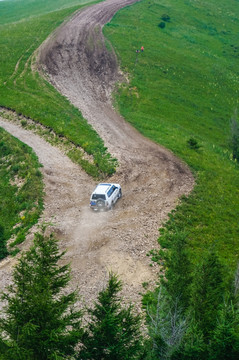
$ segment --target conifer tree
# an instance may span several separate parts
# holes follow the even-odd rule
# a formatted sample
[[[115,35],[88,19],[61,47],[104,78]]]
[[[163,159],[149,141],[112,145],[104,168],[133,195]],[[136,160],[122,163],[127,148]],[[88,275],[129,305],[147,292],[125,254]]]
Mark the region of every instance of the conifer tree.
[[[3,359],[26,360],[69,359],[74,352],[75,346],[78,342],[82,332],[81,327],[81,312],[73,309],[77,296],[75,292],[65,293],[65,288],[69,281],[70,277],[69,265],[60,265],[58,264],[65,252],[60,252],[58,248],[58,243],[53,235],[45,236],[45,225],[42,232],[35,234],[34,244],[31,249],[22,255],[13,272],[13,284],[8,288],[8,292],[1,297],[7,302],[5,309],[5,313],[0,320],[0,329],[2,338],[7,346],[4,351]]]
[[[193,309],[194,316],[189,316],[190,322],[186,334],[180,347],[173,355],[172,360],[234,360],[239,359],[239,335],[238,331],[239,327],[238,280],[238,269],[235,275],[234,283],[230,290],[224,289],[220,280],[220,276],[215,279],[215,283],[212,284],[212,280],[209,276],[218,275],[220,264],[214,252],[210,252],[201,268],[207,267],[207,270],[211,269],[208,279],[208,285],[211,288],[207,288],[205,284],[207,282],[204,270],[201,277],[204,279],[204,293],[202,290],[202,282],[199,280],[200,285],[196,296],[194,288],[194,301],[198,300],[198,306]],[[203,293],[205,294],[205,303],[202,304]],[[200,272],[198,272],[197,280],[200,276]],[[209,294],[212,298],[208,301]],[[208,327],[204,329],[204,323]],[[198,310],[198,315],[194,312]],[[211,310],[214,305],[214,311]]]
[[[189,304],[190,294],[190,288],[192,279],[191,272],[191,266],[188,253],[187,246],[186,233],[177,231],[176,233],[170,233],[165,234],[160,243],[164,243],[168,244],[166,250],[161,250],[160,253],[164,261],[165,275],[166,280],[162,277],[161,283],[166,289],[170,300],[173,306],[176,302],[181,310],[186,310]]]
[[[210,333],[212,332],[215,327],[218,314],[219,307],[223,301],[223,296],[225,292],[225,289],[223,284],[222,267],[216,254],[214,250],[210,250],[204,261],[201,265],[197,270],[194,281],[193,291],[192,298],[192,312],[198,327],[202,332],[206,338],[210,337]]]
[[[82,339],[83,346],[82,347],[78,359],[83,360],[128,360],[139,359],[142,351],[142,337],[140,331],[140,325],[141,323],[140,316],[134,314],[132,306],[124,307],[121,305],[122,300],[118,294],[122,288],[122,284],[117,278],[117,276],[111,273],[109,277],[108,286],[99,293],[98,300],[95,304],[93,309],[88,309],[89,319],[88,326]]]
[[[235,360],[239,359],[239,336],[238,332],[239,326],[239,319],[238,306],[235,306],[230,299],[226,299],[220,307],[218,314],[215,328],[210,339],[209,356],[207,357],[211,360]]]
[[[210,360],[234,360],[239,359],[239,303],[238,299],[239,293],[239,263],[234,277],[234,281],[231,287],[231,291],[224,294],[224,300],[219,309],[215,328],[210,339]]]

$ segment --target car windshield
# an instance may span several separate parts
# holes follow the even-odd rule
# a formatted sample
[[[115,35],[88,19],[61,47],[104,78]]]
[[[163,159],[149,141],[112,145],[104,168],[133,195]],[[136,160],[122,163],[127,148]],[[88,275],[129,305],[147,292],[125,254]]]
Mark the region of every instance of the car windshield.
[[[93,194],[92,197],[93,200],[101,199],[105,200],[106,198],[104,194]]]

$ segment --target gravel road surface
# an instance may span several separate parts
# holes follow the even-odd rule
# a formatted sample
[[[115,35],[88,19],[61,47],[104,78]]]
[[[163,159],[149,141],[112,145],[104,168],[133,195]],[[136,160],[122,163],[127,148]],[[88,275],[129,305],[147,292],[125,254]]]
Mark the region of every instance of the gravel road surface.
[[[150,249],[157,247],[158,229],[167,218],[168,213],[175,207],[183,194],[189,194],[194,184],[193,176],[186,165],[169,151],[143,137],[120,116],[113,108],[111,98],[114,83],[122,77],[114,54],[107,52],[101,30],[104,24],[108,22],[118,9],[134,2],[134,0],[108,0],[77,12],[73,18],[58,29],[39,49],[39,69],[44,69],[53,85],[77,107],[92,125],[103,139],[110,152],[119,159],[120,165],[115,175],[106,181],[121,183],[123,195],[111,212],[92,213],[89,208],[89,197],[96,183],[79,168],[70,161],[63,153],[32,133],[27,133],[21,128],[2,120],[0,124],[15,136],[32,147],[37,154],[42,164],[45,184],[45,208],[42,218],[46,220],[54,219],[54,229],[60,238],[61,247],[68,250],[64,260],[72,265],[72,288],[79,287],[80,292],[87,302],[93,300],[107,279],[107,274],[111,270],[119,274],[124,283],[123,293],[126,298],[139,304],[143,290],[142,283],[150,282],[152,285],[157,278],[158,267],[150,266],[150,258],[146,256]],[[7,259],[2,262],[1,286],[9,282],[9,273],[13,260]],[[29,239],[23,247],[27,246]]]

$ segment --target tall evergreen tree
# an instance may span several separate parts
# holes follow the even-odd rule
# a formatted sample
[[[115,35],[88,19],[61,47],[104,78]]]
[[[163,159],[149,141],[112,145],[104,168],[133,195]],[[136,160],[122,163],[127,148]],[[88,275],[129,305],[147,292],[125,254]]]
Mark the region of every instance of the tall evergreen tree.
[[[142,337],[140,331],[141,320],[139,315],[135,315],[133,309],[132,305],[125,307],[122,306],[122,300],[118,294],[122,287],[122,285],[117,276],[111,273],[109,277],[108,286],[99,293],[98,300],[95,304],[93,309],[88,309],[89,319],[88,326],[82,340],[83,345],[79,353],[78,359],[83,360],[128,360],[139,359],[142,352]]]
[[[218,314],[219,307],[223,302],[223,296],[225,292],[225,289],[223,284],[222,267],[216,254],[214,250],[210,250],[204,261],[198,269],[194,279],[192,299],[192,312],[194,316],[197,326],[202,332],[204,334],[205,338],[209,338],[211,333],[215,327]]]
[[[188,253],[187,246],[187,237],[185,232],[180,232],[178,231],[174,233],[167,232],[160,241],[160,245],[168,244],[166,249],[159,251],[164,263],[165,273],[165,278],[162,278],[161,283],[166,289],[173,306],[177,303],[179,308],[182,310],[186,310],[189,304],[190,294],[190,288],[192,279],[191,272],[191,266]]]
[[[209,353],[208,360],[235,360],[239,359],[239,336],[238,332],[239,328],[239,319],[238,306],[235,306],[230,299],[226,299],[224,303],[220,307],[218,314],[216,325],[211,337],[210,342]]]
[[[80,311],[75,311],[73,307],[75,303],[77,296],[75,292],[65,293],[65,288],[69,281],[70,277],[69,265],[57,265],[65,253],[58,250],[58,243],[53,235],[45,236],[45,226],[42,232],[35,234],[34,244],[31,249],[22,255],[13,272],[13,283],[8,289],[8,293],[4,294],[2,298],[7,302],[5,313],[0,320],[0,329],[2,337],[7,348],[4,352],[4,359],[24,360],[69,359],[74,352],[75,345],[77,344],[82,333],[81,326],[81,319],[82,315]]]
[[[224,294],[224,302],[220,305],[215,328],[212,334],[210,341],[210,353],[209,360],[234,360],[239,359],[239,297],[239,263],[236,271],[233,283],[231,287],[231,291]]]
[[[198,297],[199,306],[196,308],[201,312],[196,316],[194,308],[194,316],[189,316],[190,322],[186,334],[180,347],[173,355],[172,360],[234,360],[239,359],[239,306],[237,294],[238,290],[238,270],[236,271],[233,287],[232,285],[230,291],[228,291],[221,286],[221,282],[219,280],[218,293],[217,292],[215,283],[212,288],[206,291],[205,303],[202,307],[202,291],[200,291],[200,297]],[[213,260],[215,256],[215,254],[210,253],[207,258],[204,265],[209,261],[211,268],[211,274],[218,274],[217,270],[219,263],[217,258],[216,261],[216,266]],[[205,330],[201,319],[204,314],[205,318],[204,320],[207,327],[207,332],[205,337]],[[207,299],[209,294],[212,296],[211,303],[208,303]],[[214,303],[214,312],[212,312],[212,307]],[[205,281],[205,274],[203,271],[203,277]],[[211,282],[210,277],[208,280],[210,285]],[[212,266],[214,270],[212,271]]]

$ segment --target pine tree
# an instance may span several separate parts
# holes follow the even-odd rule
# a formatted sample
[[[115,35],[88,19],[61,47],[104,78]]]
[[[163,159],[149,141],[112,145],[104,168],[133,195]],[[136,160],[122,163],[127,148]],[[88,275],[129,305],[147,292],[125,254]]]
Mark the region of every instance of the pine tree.
[[[215,328],[219,307],[223,301],[223,296],[225,292],[224,283],[223,285],[222,267],[216,254],[215,251],[211,250],[206,257],[204,261],[201,265],[197,270],[194,281],[192,299],[192,311],[198,328],[201,330],[205,337],[205,339],[209,338],[211,333]]]
[[[230,299],[226,299],[224,303],[220,307],[218,314],[216,325],[211,337],[210,342],[210,346],[209,351],[210,355],[208,357],[209,360],[237,360],[239,357],[239,336],[238,332],[239,324],[239,320],[238,307],[234,305]]]
[[[2,337],[7,348],[3,358],[7,359],[22,360],[27,360],[64,359],[74,353],[75,346],[78,342],[82,332],[80,323],[81,322],[82,313],[73,309],[77,296],[75,292],[65,293],[65,288],[69,281],[70,277],[70,272],[69,265],[57,265],[65,253],[58,250],[58,243],[53,235],[45,236],[45,225],[43,231],[35,235],[34,244],[31,249],[22,255],[13,272],[13,283],[8,289],[8,293],[4,294],[2,298],[7,302],[5,309],[5,313],[0,320],[0,329]]]
[[[172,354],[171,359],[172,360],[209,360],[208,353],[207,345],[205,344],[204,337],[202,331],[198,329],[197,325],[194,323],[189,323],[188,326],[187,331],[179,348]]]
[[[209,360],[235,360],[239,358],[239,303],[238,299],[239,293],[239,263],[236,271],[233,283],[231,287],[231,291],[224,294],[224,300],[219,309],[215,328],[210,339],[210,346],[209,351],[210,353]]]
[[[190,313],[188,318],[190,322],[181,345],[173,355],[172,360],[235,360],[239,358],[239,311],[238,294],[239,288],[238,283],[239,267],[238,267],[233,284],[229,290],[223,286],[221,275],[222,268],[214,251],[210,251],[200,268],[198,270],[194,286],[193,301],[193,317]]]
[[[161,283],[166,289],[169,297],[173,306],[176,302],[182,310],[186,310],[189,304],[190,294],[190,288],[192,279],[191,272],[191,266],[188,253],[187,246],[186,234],[183,232],[177,232],[173,234],[168,233],[164,235],[163,242],[168,243],[168,249],[160,251],[164,261],[165,275],[166,280],[162,277]]]
[[[98,300],[95,304],[93,309],[88,309],[89,318],[88,327],[86,330],[82,340],[83,345],[80,351],[78,359],[97,360],[129,360],[138,359],[142,350],[142,337],[140,333],[140,325],[141,323],[140,316],[134,314],[132,304],[125,308],[121,304],[122,300],[118,294],[122,287],[122,285],[117,276],[111,273],[109,278],[108,286],[99,293]]]

